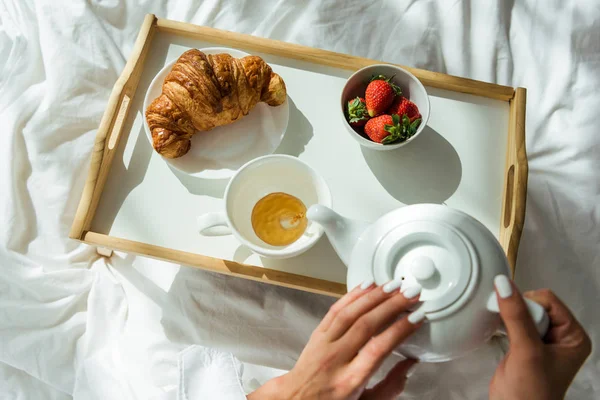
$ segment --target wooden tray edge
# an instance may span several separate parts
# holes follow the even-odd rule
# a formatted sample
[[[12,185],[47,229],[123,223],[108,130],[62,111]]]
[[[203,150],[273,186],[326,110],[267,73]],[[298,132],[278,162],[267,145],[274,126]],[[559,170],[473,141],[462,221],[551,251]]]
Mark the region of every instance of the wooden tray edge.
[[[86,230],[81,241],[88,244],[107,248],[115,250],[176,263],[205,270],[248,279],[260,282],[336,297],[340,297],[346,293],[346,284],[324,280],[262,267],[249,265],[167,248],[110,236]]]
[[[526,99],[526,88],[516,88],[514,99],[510,99],[509,128],[504,184],[504,191],[501,218],[500,241],[506,253],[513,277],[516,270],[516,263],[519,245],[525,219],[528,173],[528,166],[525,137]]]
[[[84,232],[89,229],[97,207],[114,157],[115,151],[119,143],[122,130],[143,69],[144,62],[155,30],[157,18],[149,13],[145,18],[137,38],[130,57],[120,76],[114,86],[97,132],[93,149],[91,156],[90,167],[81,198],[68,236],[73,239],[81,239]]]
[[[336,68],[356,70],[369,65],[383,63],[381,61],[324,50],[301,45],[263,38],[259,37],[171,20],[158,18],[157,27],[159,31],[193,38],[206,40],[211,42],[229,46],[238,46],[260,52],[324,65]],[[501,100],[508,101],[514,97],[514,88],[425,70],[396,64],[412,73],[426,86]]]

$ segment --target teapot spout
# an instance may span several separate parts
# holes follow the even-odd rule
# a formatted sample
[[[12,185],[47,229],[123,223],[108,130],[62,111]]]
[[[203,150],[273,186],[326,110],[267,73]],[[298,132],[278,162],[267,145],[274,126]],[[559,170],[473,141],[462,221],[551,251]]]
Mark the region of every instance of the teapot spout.
[[[319,204],[310,207],[307,213],[307,218],[321,225],[328,237],[333,247],[342,261],[347,266],[349,265],[351,254],[354,247],[360,236],[370,224],[366,222],[353,220],[343,217],[327,207]]]

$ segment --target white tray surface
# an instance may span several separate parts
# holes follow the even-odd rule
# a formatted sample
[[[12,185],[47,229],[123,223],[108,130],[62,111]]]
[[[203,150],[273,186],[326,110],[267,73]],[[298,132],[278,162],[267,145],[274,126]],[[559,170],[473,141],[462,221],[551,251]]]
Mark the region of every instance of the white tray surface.
[[[411,144],[394,151],[381,152],[364,149],[347,134],[338,115],[339,97],[345,80],[353,72],[239,49],[263,57],[286,82],[290,103],[290,118],[287,132],[277,152],[297,156],[318,170],[329,184],[333,197],[334,209],[342,215],[371,221],[402,205],[420,203],[441,203],[465,211],[481,221],[498,237],[499,232],[508,129],[509,103],[427,87],[431,102],[431,116],[426,130]],[[143,131],[143,99],[149,83],[164,64],[190,48],[214,47],[218,45],[160,33],[154,38],[116,155],[91,230],[112,236],[338,282],[345,282],[346,270],[325,236],[308,252],[294,259],[278,260],[262,258],[252,253],[231,236],[205,237],[197,232],[195,220],[200,213],[223,210],[222,198],[227,181],[194,178],[170,168],[152,148]]]

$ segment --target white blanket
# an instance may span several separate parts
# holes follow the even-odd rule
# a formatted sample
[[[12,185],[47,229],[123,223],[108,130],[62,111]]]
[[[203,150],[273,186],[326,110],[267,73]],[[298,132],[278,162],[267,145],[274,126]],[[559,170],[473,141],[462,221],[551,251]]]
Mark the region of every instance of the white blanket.
[[[95,132],[112,88],[129,55],[144,15],[150,11],[160,16],[509,85],[527,87],[527,146],[530,168],[526,223],[520,249],[516,280],[523,289],[551,287],[572,309],[599,346],[600,328],[597,307],[600,302],[600,62],[600,5],[594,0],[576,2],[516,0],[454,1],[266,1],[120,0],[58,1],[4,0],[0,6],[0,209],[0,397],[10,399],[98,399],[237,398],[280,371],[257,366],[291,369],[310,334],[331,304],[331,299],[121,254],[101,259],[91,247],[66,239],[86,176]],[[492,344],[466,358],[442,365],[421,365],[411,379],[405,397],[425,399],[485,399],[488,382],[502,353],[497,345]],[[600,398],[600,355],[596,348],[569,391],[569,399]]]

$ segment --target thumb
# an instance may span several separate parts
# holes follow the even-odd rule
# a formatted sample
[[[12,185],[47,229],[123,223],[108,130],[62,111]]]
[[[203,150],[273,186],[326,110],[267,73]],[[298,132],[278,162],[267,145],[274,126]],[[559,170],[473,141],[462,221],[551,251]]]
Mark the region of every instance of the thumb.
[[[532,349],[542,344],[534,322],[530,314],[523,298],[514,284],[506,275],[497,275],[494,279],[500,314],[507,331],[511,347],[523,349]]]
[[[378,400],[394,400],[401,394],[405,386],[408,373],[410,376],[411,368],[419,361],[412,359],[408,359],[401,361],[394,366],[382,381],[370,389],[366,390],[361,398],[363,400],[377,399]]]

